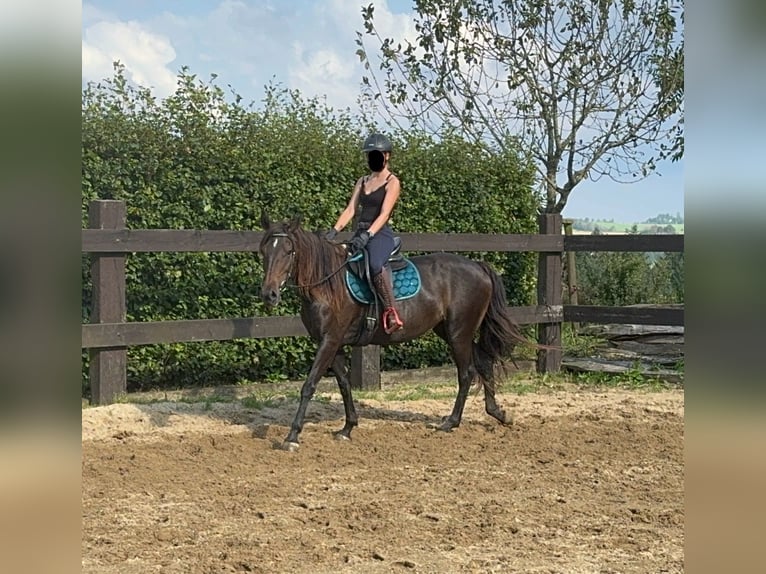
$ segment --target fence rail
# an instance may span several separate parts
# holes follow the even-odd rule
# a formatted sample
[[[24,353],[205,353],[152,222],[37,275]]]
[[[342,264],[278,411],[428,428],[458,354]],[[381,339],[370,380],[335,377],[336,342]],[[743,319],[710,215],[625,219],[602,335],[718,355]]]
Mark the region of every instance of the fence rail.
[[[182,252],[256,252],[264,233],[259,231],[175,230],[131,230],[83,229],[82,234],[82,251],[96,253]],[[564,248],[564,237],[526,234],[422,234],[402,233],[399,236],[405,249],[409,251],[431,251],[472,252],[489,251],[516,252],[536,251],[541,252],[561,252]],[[345,240],[351,236],[346,232],[338,235],[339,240]]]
[[[584,251],[589,252],[605,251],[622,252],[681,252],[684,248],[684,235],[637,235],[628,234],[624,235],[564,235],[563,251],[568,252]]]
[[[82,229],[82,253],[91,253],[91,272],[93,284],[93,305],[90,324],[82,324],[82,348],[91,350],[90,374],[93,403],[102,404],[109,403],[126,390],[127,347],[163,343],[214,341],[308,335],[298,316],[278,316],[153,322],[126,322],[125,279],[125,259],[128,253],[164,252],[256,252],[263,236],[261,231],[202,230],[131,230],[125,228],[126,206],[122,201],[98,200],[90,205],[89,229]],[[634,251],[683,252],[684,238],[680,235],[619,235],[578,236],[561,234],[562,218],[557,214],[544,214],[539,217],[540,234],[400,234],[403,251],[496,252],[538,252],[538,305],[510,308],[514,319],[521,325],[538,324],[538,342],[560,349],[539,350],[537,365],[540,372],[558,371],[561,364],[561,322],[622,323],[669,325],[684,325],[684,308],[612,307],[563,305],[561,277],[562,253],[570,251]],[[352,350],[350,375],[354,387],[380,388],[379,348],[371,346]],[[338,235],[341,240],[349,237],[348,233]]]
[[[276,316],[221,319],[160,321],[156,322],[128,322],[89,324],[82,325],[82,348],[105,348],[134,346],[165,343],[217,341],[250,338],[262,338],[300,336],[308,336],[307,331],[298,316]],[[551,308],[539,306],[513,307],[511,313],[518,324],[532,324],[561,321],[564,315],[561,308]]]
[[[530,234],[422,234],[400,233],[404,248],[409,251],[426,251],[477,252],[486,251],[509,252],[567,252],[571,251],[660,252],[674,252],[683,251],[684,235],[577,235],[565,236]],[[256,252],[264,233],[259,231],[193,230],[140,230],[82,229],[82,251],[93,253],[192,252]],[[350,233],[340,233],[339,240],[350,238]]]

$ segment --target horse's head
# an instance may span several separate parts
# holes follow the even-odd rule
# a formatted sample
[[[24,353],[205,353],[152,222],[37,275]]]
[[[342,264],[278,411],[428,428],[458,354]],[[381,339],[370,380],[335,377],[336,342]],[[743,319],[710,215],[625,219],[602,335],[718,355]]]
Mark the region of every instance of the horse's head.
[[[265,232],[259,248],[260,252],[263,257],[264,277],[261,294],[264,303],[272,307],[277,305],[280,301],[280,290],[294,272],[295,258],[295,243],[292,237],[300,224],[300,218],[297,217],[287,222],[272,223],[264,210],[261,216],[261,224]]]

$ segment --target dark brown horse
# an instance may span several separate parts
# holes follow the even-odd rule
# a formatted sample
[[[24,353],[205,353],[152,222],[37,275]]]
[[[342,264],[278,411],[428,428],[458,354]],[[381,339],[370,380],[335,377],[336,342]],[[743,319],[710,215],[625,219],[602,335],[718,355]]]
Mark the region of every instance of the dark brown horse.
[[[379,326],[369,343],[384,346],[412,340],[432,330],[447,343],[457,367],[459,388],[453,410],[438,429],[448,432],[459,425],[470,386],[478,375],[483,386],[486,412],[503,424],[511,422],[495,400],[494,365],[512,352],[516,343],[526,341],[509,315],[502,278],[486,264],[448,253],[436,253],[411,258],[421,277],[422,287],[415,297],[396,303],[405,327],[389,335]],[[349,295],[344,279],[344,264],[348,255],[346,249],[300,227],[299,219],[272,224],[265,212],[260,219],[265,232],[260,246],[265,272],[262,288],[262,298],[267,305],[274,306],[280,302],[280,290],[290,278],[294,281],[302,300],[301,318],[309,334],[318,344],[318,350],[307,378],[302,387],[299,407],[283,446],[288,450],[296,450],[306,410],[320,377],[332,367],[344,402],[345,426],[335,433],[336,438],[348,439],[358,421],[346,372],[344,345],[354,345],[366,309]]]

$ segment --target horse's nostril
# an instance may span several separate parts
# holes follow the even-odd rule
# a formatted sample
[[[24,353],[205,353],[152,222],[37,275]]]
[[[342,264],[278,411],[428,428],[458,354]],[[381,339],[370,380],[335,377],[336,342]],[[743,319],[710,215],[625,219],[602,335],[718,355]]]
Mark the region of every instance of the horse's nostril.
[[[262,299],[265,303],[273,305],[278,301],[279,295],[277,291],[273,289],[268,290],[262,290]]]

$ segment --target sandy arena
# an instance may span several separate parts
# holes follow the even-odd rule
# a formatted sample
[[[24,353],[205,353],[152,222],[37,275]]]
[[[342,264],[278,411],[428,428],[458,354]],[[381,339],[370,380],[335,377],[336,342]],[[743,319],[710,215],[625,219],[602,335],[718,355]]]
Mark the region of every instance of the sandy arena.
[[[342,427],[343,411],[339,394],[325,395],[325,402],[312,401],[298,452],[290,453],[276,449],[285,436],[297,404],[292,401],[259,410],[244,408],[241,403],[158,403],[150,405],[121,404],[82,410],[82,571],[87,574],[350,573],[412,572],[425,573],[678,573],[684,571],[684,396],[682,391],[575,390],[498,396],[503,406],[515,415],[515,425],[505,428],[483,413],[482,395],[470,395],[462,426],[448,435],[428,428],[451,410],[452,400],[356,401],[361,421],[350,442],[334,441],[330,432]]]

